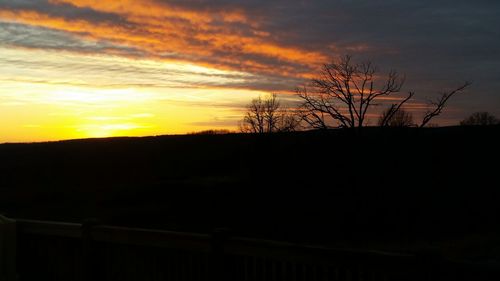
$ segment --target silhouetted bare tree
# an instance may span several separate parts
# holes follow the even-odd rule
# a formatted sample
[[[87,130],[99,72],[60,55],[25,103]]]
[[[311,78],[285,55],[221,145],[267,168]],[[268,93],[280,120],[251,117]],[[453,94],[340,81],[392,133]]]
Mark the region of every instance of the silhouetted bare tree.
[[[392,70],[384,77],[377,74],[377,67],[370,62],[355,63],[351,56],[347,55],[324,65],[319,75],[308,85],[297,89],[297,95],[302,102],[300,107],[301,119],[313,129],[327,129],[337,127],[356,127],[360,128],[366,125],[368,112],[373,107],[379,104],[380,100],[400,93],[405,77]],[[401,109],[404,104],[413,98],[415,92],[409,92],[407,96],[385,110],[379,120],[379,125],[384,126],[409,124],[410,116]],[[431,120],[441,114],[450,98],[470,86],[471,82],[465,82],[463,85],[452,91],[443,93],[440,98],[429,102],[429,109],[425,114],[421,123],[415,126],[422,127],[428,125]]]
[[[393,103],[390,107],[383,111],[379,118],[378,125],[383,127],[386,126],[409,126],[413,125],[413,117],[410,113],[406,113],[401,107],[414,96],[414,92],[409,92],[409,95],[398,103]],[[406,118],[406,122],[404,122]],[[411,120],[408,119],[411,118]]]
[[[326,129],[334,127],[362,127],[366,125],[367,117],[370,108],[375,105],[378,99],[384,97],[400,92],[401,88],[404,83],[404,76],[400,75],[395,70],[390,71],[385,78],[381,78],[377,73],[377,67],[370,62],[355,63],[349,55],[341,57],[337,60],[323,66],[319,76],[311,81],[310,85],[297,89],[297,94],[302,101],[301,108],[301,118],[311,127],[317,129]],[[400,104],[395,106],[400,109]]]
[[[404,121],[405,119],[413,124],[413,120],[410,121],[410,116],[400,107],[404,104],[414,96],[414,92],[410,92],[407,98],[403,100],[397,104],[392,104],[389,108],[382,112],[382,114],[379,119],[379,126],[409,126],[411,125]],[[433,100],[428,103],[428,108],[433,107],[433,109],[428,109],[425,114],[421,122],[418,127],[430,126],[430,121],[441,114],[447,103],[451,97],[464,90],[472,84],[469,82],[465,82],[464,84],[457,88],[449,92],[443,93],[439,99]]]
[[[240,124],[240,131],[251,133],[262,133],[285,132],[296,131],[300,125],[300,119],[297,115],[283,107],[276,94],[272,94],[269,96],[264,98],[260,97],[252,100],[251,102],[247,107],[247,111],[245,116]]]
[[[460,125],[465,126],[482,126],[495,125],[500,124],[500,120],[488,112],[476,112],[471,115],[462,121],[461,120]]]
[[[301,126],[301,121],[300,117],[297,113],[284,108],[283,107],[280,111],[278,121],[276,128],[276,132],[291,132],[299,130]]]
[[[462,91],[468,87],[473,83],[470,82],[465,82],[463,85],[449,92],[443,93],[440,98],[437,99],[429,102],[429,106],[434,108],[427,111],[419,127],[423,127],[429,123],[433,118],[440,115],[446,104],[451,97]]]
[[[388,127],[409,127],[415,125],[413,121],[413,115],[409,112],[407,112],[404,108],[396,107],[391,106],[382,112],[381,116],[379,118],[378,125]]]

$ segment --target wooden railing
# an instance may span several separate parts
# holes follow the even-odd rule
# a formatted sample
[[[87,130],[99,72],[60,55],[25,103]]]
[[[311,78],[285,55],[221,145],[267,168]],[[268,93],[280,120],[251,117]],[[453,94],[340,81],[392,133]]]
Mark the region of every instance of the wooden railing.
[[[16,249],[17,237],[16,222],[0,215],[0,281],[15,281],[17,276],[16,275]]]
[[[138,280],[142,281],[157,280],[203,280],[234,281],[267,280],[274,281],[379,280],[500,280],[499,268],[461,263],[454,263],[437,258],[410,255],[363,251],[347,251],[272,241],[233,237],[228,236],[226,231],[219,230],[209,235],[106,226],[90,221],[81,224],[24,220],[6,221],[10,227],[4,228],[0,222],[0,255],[2,262],[0,266],[1,280],[14,281],[49,280],[53,281],[122,280]],[[9,239],[17,239],[17,248],[15,240],[5,243]]]

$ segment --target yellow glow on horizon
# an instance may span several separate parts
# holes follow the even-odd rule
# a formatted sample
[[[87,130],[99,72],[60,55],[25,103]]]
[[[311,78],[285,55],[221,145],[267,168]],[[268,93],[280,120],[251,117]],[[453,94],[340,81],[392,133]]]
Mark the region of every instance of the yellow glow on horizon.
[[[51,92],[38,93],[32,96],[31,100],[25,96],[22,100],[7,102],[0,105],[0,110],[2,117],[0,121],[0,142],[34,141],[121,136],[138,136],[185,133],[207,129],[236,129],[237,119],[230,119],[241,114],[238,108],[210,106],[212,99],[217,100],[229,95],[235,95],[241,97],[254,97],[256,93],[244,90],[216,89],[176,89],[176,94],[169,97],[164,97],[159,93],[153,93],[146,89],[111,90],[105,89],[93,90],[71,89],[66,92],[60,88]],[[210,126],[210,121],[227,119],[229,123],[221,125],[215,123]],[[208,126],[200,124],[206,121]],[[24,86],[19,84],[20,89]]]
[[[82,125],[76,130],[82,133],[83,136],[91,138],[97,138],[117,136],[122,135],[126,135],[130,134],[134,130],[143,128],[139,125],[134,123],[121,123],[123,124],[118,123],[112,124],[114,123],[109,123],[105,124],[99,125],[94,124]]]
[[[230,83],[233,76],[235,80],[245,78],[245,73],[235,73],[188,64],[129,59],[117,57],[106,57],[26,50],[9,50],[5,53],[0,45],[0,137],[0,142],[25,142],[102,137],[125,136],[140,136],[185,133],[209,129],[236,129],[237,122],[241,115],[241,106],[263,92],[242,89],[218,87],[196,86],[198,82],[202,85]],[[15,57],[17,62],[12,64],[1,63]]]

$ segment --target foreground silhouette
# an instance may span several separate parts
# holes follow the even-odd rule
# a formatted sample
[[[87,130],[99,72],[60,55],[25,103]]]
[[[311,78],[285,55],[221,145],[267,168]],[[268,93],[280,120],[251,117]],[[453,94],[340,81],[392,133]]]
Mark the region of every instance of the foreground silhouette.
[[[49,143],[0,145],[1,210],[10,217],[17,218],[79,222],[89,217],[98,219],[102,224],[211,234],[215,228],[228,228],[233,236],[262,238],[338,248],[365,249],[410,253],[433,252],[455,259],[482,262],[496,260],[500,255],[498,239],[500,231],[498,223],[500,191],[495,185],[497,171],[493,165],[480,165],[499,156],[500,130],[498,126],[485,127],[415,128],[366,128],[362,131],[348,130],[318,131],[263,135],[248,134],[200,135],[82,140]],[[368,145],[371,149],[356,149]]]

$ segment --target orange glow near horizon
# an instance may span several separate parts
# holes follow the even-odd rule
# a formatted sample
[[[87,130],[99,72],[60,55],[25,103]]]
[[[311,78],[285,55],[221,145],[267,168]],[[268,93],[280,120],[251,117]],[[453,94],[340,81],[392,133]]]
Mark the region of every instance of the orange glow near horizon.
[[[0,142],[25,142],[85,138],[121,136],[138,136],[185,133],[210,129],[225,129],[234,130],[241,115],[241,106],[254,97],[264,92],[233,88],[182,86],[193,81],[208,83],[222,83],[232,81],[237,78],[225,78],[225,75],[239,75],[244,77],[246,74],[221,71],[188,64],[171,63],[106,56],[100,56],[50,52],[37,50],[16,50],[0,48],[0,62],[14,58],[25,63],[16,66],[0,63],[0,72],[5,73],[0,79]],[[65,66],[72,63],[71,68]],[[115,79],[108,80],[115,75]],[[130,67],[133,71],[127,72]]]

